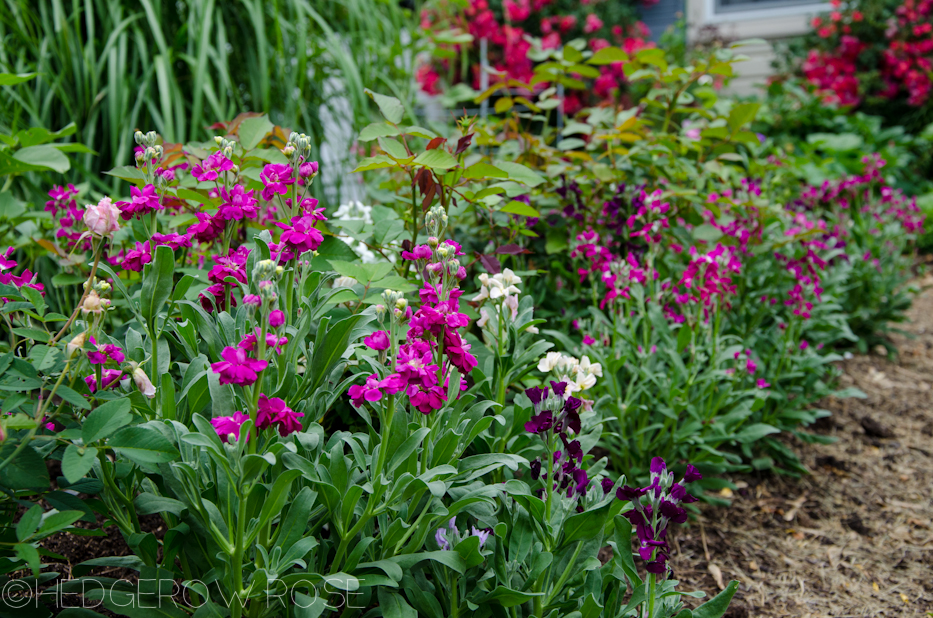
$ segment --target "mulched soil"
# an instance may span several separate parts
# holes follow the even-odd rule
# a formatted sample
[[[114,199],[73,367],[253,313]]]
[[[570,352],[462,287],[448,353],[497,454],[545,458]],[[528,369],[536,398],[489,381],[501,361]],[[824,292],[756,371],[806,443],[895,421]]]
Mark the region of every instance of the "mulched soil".
[[[742,582],[727,617],[873,618],[926,616],[933,608],[933,317],[933,290],[927,290],[916,300],[903,336],[894,336],[900,355],[895,363],[882,356],[856,356],[841,363],[841,387],[855,386],[867,395],[867,399],[829,399],[820,405],[834,414],[813,430],[838,441],[827,445],[788,441],[813,473],[800,479],[759,475],[735,476],[738,491],[723,493],[733,501],[730,509],[706,505],[697,521],[678,535],[672,566],[684,590],[698,589],[713,593],[734,578]],[[921,282],[922,286],[933,286],[933,277]]]

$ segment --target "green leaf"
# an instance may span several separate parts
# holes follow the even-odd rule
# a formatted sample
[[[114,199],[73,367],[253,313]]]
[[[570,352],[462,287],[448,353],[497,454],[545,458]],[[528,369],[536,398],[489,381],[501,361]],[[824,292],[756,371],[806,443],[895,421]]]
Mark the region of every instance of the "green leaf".
[[[33,288],[25,286],[20,289],[24,295],[33,305],[41,317],[45,314],[46,304],[44,299],[39,291]]]
[[[147,265],[142,284],[140,295],[140,307],[143,318],[147,321],[151,331],[149,336],[154,336],[155,318],[164,303],[170,296],[172,292],[174,265],[174,253],[170,247],[160,244],[156,249],[154,260],[151,265]]]
[[[28,564],[34,575],[38,575],[41,567],[40,557],[37,550],[33,545],[24,543],[13,545],[17,556],[22,560]]]
[[[351,173],[363,172],[378,169],[393,167],[396,165],[395,161],[386,155],[376,155],[376,156],[363,159]]]
[[[0,485],[12,489],[47,489],[50,484],[48,472],[44,460],[31,445],[25,447],[4,469],[0,477]],[[17,446],[11,440],[7,440],[0,448],[0,461],[5,460],[12,455]]]
[[[738,587],[739,581],[733,580],[728,584],[724,590],[702,605],[693,610],[692,614],[693,618],[720,618],[725,614]]]
[[[62,461],[62,472],[66,479],[70,483],[74,483],[83,478],[92,467],[97,456],[98,450],[93,447],[86,447],[82,449],[71,443],[66,449]]]
[[[83,511],[72,510],[66,511],[48,513],[44,518],[38,532],[43,538],[51,535],[69,526],[84,515]]]
[[[538,217],[541,215],[537,210],[523,202],[515,200],[508,202],[502,209],[501,207],[500,212],[514,214],[527,217]]]
[[[30,165],[43,168],[50,169],[59,173],[64,173],[70,169],[70,163],[67,157],[59,150],[51,145],[38,145],[20,149],[13,154],[14,158],[20,162]]]
[[[418,618],[418,612],[408,604],[400,594],[393,592],[382,586],[377,589],[379,608],[384,618]]]
[[[91,407],[86,398],[69,387],[60,384],[56,392],[56,394],[69,403],[80,409],[89,410]]]
[[[37,73],[12,74],[8,73],[0,73],[0,86],[10,86],[19,84],[30,80],[36,77]]]
[[[509,179],[525,185],[529,187],[534,187],[544,182],[544,178],[536,172],[529,168],[521,164],[512,162],[500,161],[496,161],[495,166],[504,171],[509,175]]]
[[[177,458],[179,454],[171,442],[160,433],[152,429],[141,426],[135,426],[122,429],[111,437],[107,445],[119,454],[141,465],[150,465],[169,462]]]
[[[736,132],[754,119],[760,107],[760,103],[754,102],[752,103],[742,103],[733,106],[729,114],[728,121],[729,126],[732,132]]]
[[[400,101],[396,98],[380,94],[368,89],[364,90],[376,103],[383,116],[392,124],[397,124],[402,120],[404,113],[404,107]]]
[[[732,438],[741,443],[751,443],[759,440],[768,435],[780,433],[780,429],[771,425],[763,423],[757,423],[744,428]]]
[[[453,156],[444,150],[438,149],[426,151],[418,155],[414,160],[413,164],[420,165],[433,169],[447,170],[457,166],[458,162]]]
[[[533,599],[537,596],[541,596],[545,593],[534,593],[515,590],[501,585],[492,591],[476,600],[475,603],[481,605],[494,602],[503,607],[508,608],[519,605]]]
[[[131,401],[127,398],[120,398],[105,403],[99,406],[88,415],[82,427],[82,440],[87,445],[110,435],[118,429],[130,423],[132,419],[131,408]]]
[[[616,47],[606,47],[597,51],[587,62],[588,64],[597,65],[602,65],[611,64],[615,62],[625,62],[629,61],[628,55],[622,50]]]
[[[23,541],[30,537],[37,529],[42,519],[43,511],[42,507],[38,503],[25,512],[16,526],[16,536],[18,541]]]
[[[139,514],[145,515],[159,513],[170,513],[180,517],[183,512],[187,508],[185,504],[178,500],[146,492],[142,492],[134,501],[138,515]]]
[[[313,597],[294,591],[294,605],[292,606],[294,618],[319,618],[328,606],[325,598],[318,596]]]
[[[613,503],[613,501],[599,508],[575,514],[565,520],[563,526],[564,538],[562,543],[567,544],[575,541],[588,540],[596,537],[602,534]]]
[[[264,114],[262,116],[247,118],[241,122],[238,129],[238,133],[241,145],[246,151],[254,149],[274,128],[273,122],[269,121],[268,116]]]
[[[466,169],[463,174],[463,178],[470,179],[499,178],[508,178],[508,174],[504,171],[493,165],[483,162],[478,162]]]
[[[286,470],[278,475],[276,481],[269,493],[266,497],[260,515],[260,526],[264,525],[274,517],[280,513],[289,497],[291,486],[295,478],[301,475],[301,470]]]
[[[372,141],[381,137],[389,137],[398,135],[402,132],[398,128],[385,122],[379,122],[377,123],[373,123],[364,128],[360,133],[358,140],[365,142]]]
[[[677,342],[677,349],[678,353],[683,353],[691,341],[692,330],[689,324],[683,324],[678,333]]]

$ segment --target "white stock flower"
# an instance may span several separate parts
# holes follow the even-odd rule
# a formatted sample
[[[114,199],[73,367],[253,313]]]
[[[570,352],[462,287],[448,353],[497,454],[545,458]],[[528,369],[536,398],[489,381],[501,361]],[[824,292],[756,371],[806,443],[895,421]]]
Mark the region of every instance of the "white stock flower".
[[[556,367],[562,356],[560,352],[548,352],[545,357],[540,360],[537,367],[540,372],[549,373]]]
[[[582,355],[578,369],[579,372],[590,374],[599,377],[603,377],[602,367],[600,363],[592,363],[587,355]]]
[[[511,269],[507,268],[497,276],[505,285],[512,286],[522,282],[522,280],[519,276],[515,275]]]

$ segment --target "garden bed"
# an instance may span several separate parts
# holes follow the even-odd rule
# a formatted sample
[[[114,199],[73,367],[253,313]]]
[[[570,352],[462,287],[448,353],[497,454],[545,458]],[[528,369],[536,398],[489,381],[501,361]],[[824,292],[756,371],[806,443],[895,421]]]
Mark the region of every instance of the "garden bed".
[[[841,364],[843,386],[854,386],[865,392],[868,398],[823,401],[832,414],[817,431],[838,440],[830,445],[795,443],[793,447],[813,473],[798,480],[775,476],[744,476],[733,479],[739,487],[729,508],[705,508],[698,520],[680,535],[673,563],[675,574],[688,588],[715,590],[718,586],[716,571],[723,583],[735,578],[742,582],[728,616],[923,616],[933,603],[933,528],[933,499],[933,410],[933,291],[928,290],[916,299],[905,334],[895,339],[901,356],[896,363],[877,355],[852,357]],[[919,282],[930,287],[933,277]]]

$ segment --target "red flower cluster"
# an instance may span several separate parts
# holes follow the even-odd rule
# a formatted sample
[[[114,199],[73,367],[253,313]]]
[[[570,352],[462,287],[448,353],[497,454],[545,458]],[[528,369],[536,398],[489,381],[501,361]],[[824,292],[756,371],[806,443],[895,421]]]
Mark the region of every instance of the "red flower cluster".
[[[827,102],[843,105],[858,105],[864,97],[873,95],[888,99],[905,96],[909,105],[919,107],[928,102],[933,84],[930,77],[933,70],[933,0],[906,0],[895,9],[893,16],[883,23],[884,30],[866,23],[862,12],[852,7],[840,11],[842,0],[832,0],[835,10],[826,17],[815,17],[811,24],[821,42],[820,49],[811,49],[802,67],[805,77],[812,83]],[[879,73],[881,85],[874,85],[865,78],[871,73]],[[881,45],[878,54],[864,53],[874,45]],[[880,67],[867,64],[880,56]]]
[[[443,48],[456,56],[471,54],[469,78],[474,89],[480,89],[481,65],[477,53],[482,39],[487,40],[489,65],[502,76],[489,75],[491,83],[497,79],[513,79],[527,84],[533,76],[534,64],[528,55],[532,48],[529,36],[540,36],[543,49],[558,49],[568,40],[583,37],[589,39],[588,44],[593,51],[609,46],[610,42],[599,34],[610,34],[618,46],[630,53],[654,44],[646,40],[650,33],[642,22],[626,25],[609,25],[593,11],[579,19],[573,14],[542,15],[553,0],[503,0],[501,11],[496,11],[487,0],[471,0],[461,15],[443,10],[422,11],[421,25],[424,30],[435,31],[459,29],[473,36],[471,47],[459,44],[439,44]],[[415,77],[426,94],[435,95],[442,93],[442,74],[448,74],[451,67],[461,66],[460,60],[450,60],[448,52],[442,60],[420,66]],[[603,67],[590,90],[598,100],[611,99],[625,80],[621,62]],[[586,91],[573,91],[566,94],[564,113],[572,114],[589,103]],[[452,75],[454,83],[467,77]],[[657,0],[642,0],[646,6]]]

